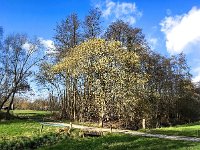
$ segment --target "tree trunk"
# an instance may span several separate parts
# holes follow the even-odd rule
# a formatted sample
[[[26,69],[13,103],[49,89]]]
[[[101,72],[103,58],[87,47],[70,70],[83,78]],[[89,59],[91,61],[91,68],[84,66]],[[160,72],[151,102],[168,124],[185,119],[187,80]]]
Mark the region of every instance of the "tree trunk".
[[[73,119],[76,120],[76,87],[75,89],[76,83],[76,79],[74,79],[75,81],[73,89],[74,90],[74,94],[73,97],[74,95],[74,100],[73,113]]]
[[[7,114],[9,114],[10,111],[14,100],[15,93],[15,91],[12,95],[11,101],[7,110]]]
[[[100,117],[99,126],[103,128],[104,124],[103,125],[104,121],[103,123],[104,119],[104,112],[102,112]]]
[[[4,105],[5,104],[12,94],[12,92],[10,92],[4,99],[2,103],[0,105],[0,111]]]

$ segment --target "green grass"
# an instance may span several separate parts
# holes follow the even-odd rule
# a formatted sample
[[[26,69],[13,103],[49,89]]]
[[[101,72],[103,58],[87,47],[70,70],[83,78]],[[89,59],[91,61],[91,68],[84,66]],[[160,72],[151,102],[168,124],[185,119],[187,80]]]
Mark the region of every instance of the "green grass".
[[[32,149],[37,148],[38,146],[51,144],[59,141],[62,139],[66,138],[67,134],[63,133],[65,134],[58,133],[58,127],[44,126],[43,129],[41,124],[32,120],[24,120],[26,119],[20,120],[15,120],[17,119],[13,120],[12,120],[0,122],[0,148],[1,150],[6,149],[4,150],[23,149],[29,148]]]
[[[50,116],[53,114],[49,111],[43,111],[29,110],[14,110],[10,112],[12,113],[10,114],[14,114],[12,115],[25,118],[40,118]]]
[[[49,111],[45,111],[31,110],[12,110],[13,113],[17,115],[18,114],[41,114],[42,115],[51,114],[51,112]]]
[[[57,132],[55,131],[59,129],[56,127],[44,126],[42,129],[42,125],[38,122],[34,121],[35,120],[40,120],[47,116],[51,116],[51,112],[47,111],[43,111],[25,110],[13,110],[15,111],[11,111],[12,116],[17,116],[24,119],[18,119],[4,120],[0,120],[0,149],[7,149],[5,150],[12,149],[23,149],[29,147],[33,148],[44,143],[51,143],[56,139],[60,139],[60,137],[57,137]],[[2,115],[5,115],[5,112],[1,112]]]
[[[150,133],[157,134],[173,135],[183,136],[196,137],[200,137],[200,122],[195,122],[197,123],[192,123],[183,125],[179,125],[172,127],[166,127],[153,129],[147,130],[139,130],[142,131]]]
[[[155,150],[172,150],[170,149],[184,150],[189,149],[196,150],[200,149],[200,143],[195,142],[177,141],[163,139],[142,137],[138,136],[134,136],[122,134],[109,134],[105,136],[96,138],[84,138],[78,137],[79,130],[73,131],[70,137],[66,136],[60,138],[60,135],[57,134],[58,127],[44,126],[42,133],[41,130],[41,124],[33,120],[22,119],[24,120],[15,119],[15,120],[4,121],[0,122],[0,149],[2,149],[1,145],[3,144],[5,150],[12,149],[21,149],[29,147],[30,149],[39,146],[44,145],[39,150],[60,150],[64,149],[71,150],[102,150],[106,149],[111,150],[124,150],[131,149],[146,150],[150,149]],[[197,136],[197,130],[200,129],[200,122],[195,122],[197,123],[176,126],[174,127],[146,130],[146,132],[173,135]],[[35,118],[47,116],[51,116],[51,112],[47,111],[20,110],[15,110],[11,113],[20,117],[29,118]],[[90,125],[86,123],[85,125]],[[51,146],[47,145],[51,144]]]
[[[62,139],[66,138],[68,135],[65,133],[59,133],[58,130],[59,127],[45,126],[41,127],[43,126],[38,122],[34,120],[40,120],[44,118],[42,117],[51,116],[51,112],[45,111],[22,110],[21,110],[15,110],[11,112],[13,116],[17,116],[24,119],[16,119],[6,120],[4,119],[0,120],[0,148],[1,150],[6,149],[4,150],[15,149],[24,149],[28,148],[31,149],[36,148],[39,146],[47,144],[51,144],[57,142]],[[5,112],[1,112],[1,115],[5,115]]]
[[[62,141],[56,144],[56,145],[39,148],[38,150],[66,150],[64,149],[71,150],[136,150],[134,149],[141,150],[184,150],[188,150],[193,149],[191,150],[196,150],[200,149],[200,143],[190,142],[180,141],[164,140],[166,139],[151,138],[135,136],[128,135],[122,134],[110,134],[112,135],[107,135],[102,137],[96,138],[69,138]]]
[[[10,121],[0,122],[0,142],[2,139],[13,140],[11,139],[16,139],[22,137],[31,137],[36,136],[47,133],[51,132],[55,132],[56,128],[55,127],[45,126],[42,131],[42,133],[40,132],[41,128],[41,124],[37,122],[28,120],[8,120]]]

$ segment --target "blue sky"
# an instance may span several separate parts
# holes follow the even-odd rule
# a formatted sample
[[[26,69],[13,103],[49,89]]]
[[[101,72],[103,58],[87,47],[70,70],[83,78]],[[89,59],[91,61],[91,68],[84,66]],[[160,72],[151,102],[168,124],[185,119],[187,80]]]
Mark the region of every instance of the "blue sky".
[[[138,27],[142,28],[148,42],[154,50],[168,56],[174,54],[176,54],[182,51],[186,54],[189,66],[191,66],[191,71],[194,76],[194,81],[200,80],[200,0],[125,0],[83,0],[12,0],[0,0],[0,26],[3,26],[6,35],[7,34],[15,32],[26,33],[30,36],[35,36],[40,37],[45,45],[52,48],[54,32],[57,23],[58,23],[68,15],[73,12],[77,12],[81,20],[85,16],[90,8],[97,6],[99,6],[103,12],[104,26],[105,27],[111,22],[117,19],[124,19],[124,21],[130,22],[133,27]]]

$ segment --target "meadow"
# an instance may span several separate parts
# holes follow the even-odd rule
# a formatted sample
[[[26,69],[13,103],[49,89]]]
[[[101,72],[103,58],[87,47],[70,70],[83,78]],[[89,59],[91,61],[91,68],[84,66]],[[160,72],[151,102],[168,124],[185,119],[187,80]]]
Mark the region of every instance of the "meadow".
[[[30,149],[36,148],[41,145],[43,145],[53,143],[59,140],[60,139],[64,138],[62,135],[58,134],[57,129],[58,131],[58,127],[44,126],[43,126],[38,122],[34,118],[41,119],[45,116],[49,116],[50,112],[41,111],[23,110],[17,110],[12,112],[14,116],[17,116],[21,118],[17,119],[17,118],[10,120],[1,120],[0,125],[0,149],[7,149],[5,150],[12,149],[21,149],[32,148]]]
[[[173,126],[171,127],[166,127],[151,129],[143,130],[143,129],[139,131],[155,134],[161,134],[170,135],[181,136],[196,137],[200,137],[200,122],[194,122],[196,123],[191,123],[180,125]]]
[[[195,149],[200,149],[200,143],[196,142],[180,141],[171,140],[136,136],[123,134],[109,133],[103,136],[99,137],[84,137],[84,138],[79,135],[80,130],[76,129],[72,130],[70,134],[58,132],[61,127],[43,126],[35,119],[51,116],[51,112],[45,111],[21,110],[16,110],[12,112],[14,116],[22,117],[21,119],[7,120],[1,120],[0,125],[0,149],[4,150],[15,149],[27,149],[50,150],[63,150],[67,148],[69,150],[101,150],[105,149],[114,150],[125,150],[129,149],[148,150],[168,150],[175,149],[179,150],[190,149],[197,150]],[[165,128],[146,130],[144,131],[146,132],[171,135],[198,136],[197,132],[200,127],[200,122],[195,122],[197,123],[188,124]]]
[[[200,143],[193,142],[179,141],[166,140],[166,139],[151,138],[136,136],[121,134],[108,134],[108,135],[96,138],[91,137],[89,138],[82,138],[78,137],[72,138],[68,138],[56,144],[56,145],[39,148],[39,150],[66,150],[64,149],[71,150],[106,150],[156,150],[191,150],[189,149],[195,150],[199,150],[200,148]]]
[[[11,113],[12,114],[15,116],[23,118],[27,118],[36,119],[34,118],[38,119],[42,119],[44,117],[48,117],[52,115],[52,112],[48,111],[40,111],[36,110],[38,111],[34,110],[12,110]]]

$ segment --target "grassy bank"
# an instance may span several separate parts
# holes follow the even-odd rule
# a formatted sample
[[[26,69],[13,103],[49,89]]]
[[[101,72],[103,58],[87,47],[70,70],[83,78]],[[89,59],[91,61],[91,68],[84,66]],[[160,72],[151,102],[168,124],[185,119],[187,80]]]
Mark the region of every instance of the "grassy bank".
[[[178,125],[173,127],[166,127],[153,129],[147,130],[149,129],[145,130],[139,130],[142,131],[154,134],[159,134],[172,135],[183,136],[196,137],[200,137],[200,122],[196,122],[194,123],[186,124],[182,125]]]
[[[154,138],[150,138],[120,134],[110,134],[112,135],[107,135],[102,137],[96,138],[69,138],[62,141],[56,144],[56,145],[39,148],[39,150],[66,150],[64,149],[71,150],[106,150],[156,150],[184,150],[188,149],[187,150],[191,149],[196,150],[200,149],[200,143],[189,142],[181,141],[175,141],[162,139]]]
[[[27,148],[32,149],[42,145],[54,143],[65,137],[61,135],[58,132],[58,127],[55,127],[45,126],[42,128],[41,124],[37,122],[29,120],[20,120],[14,119],[16,120],[12,120],[0,122],[0,148],[1,150],[6,149],[4,150],[15,149],[25,149]]]

